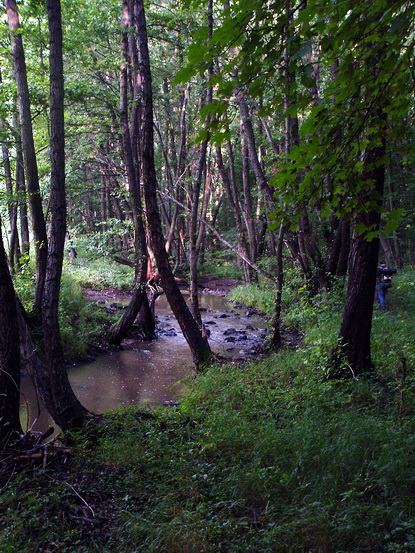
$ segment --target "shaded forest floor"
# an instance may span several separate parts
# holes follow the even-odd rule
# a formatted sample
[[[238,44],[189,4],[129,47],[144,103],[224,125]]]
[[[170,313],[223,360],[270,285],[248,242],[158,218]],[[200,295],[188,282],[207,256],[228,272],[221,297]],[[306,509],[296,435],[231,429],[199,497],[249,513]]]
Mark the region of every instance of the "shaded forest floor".
[[[304,330],[304,341],[266,359],[242,365],[231,363],[211,368],[190,382],[178,406],[155,410],[130,407],[92,422],[81,432],[66,436],[65,443],[50,444],[21,459],[22,451],[3,452],[0,468],[1,504],[0,552],[158,553],[311,553],[415,553],[415,477],[412,465],[415,442],[415,346],[414,342],[415,272],[411,269],[399,274],[388,297],[389,311],[374,311],[372,344],[375,372],[357,378],[329,379],[329,360],[338,329],[343,293],[341,288],[329,295],[313,298],[298,295],[298,287],[293,284],[296,296],[287,290],[285,323]],[[249,301],[248,288],[241,293]]]

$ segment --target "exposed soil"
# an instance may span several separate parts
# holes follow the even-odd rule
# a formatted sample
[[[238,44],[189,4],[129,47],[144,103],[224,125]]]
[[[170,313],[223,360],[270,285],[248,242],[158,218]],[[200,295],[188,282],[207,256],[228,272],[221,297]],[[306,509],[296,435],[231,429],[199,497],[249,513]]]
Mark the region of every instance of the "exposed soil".
[[[231,290],[242,283],[236,279],[224,278],[218,278],[206,276],[200,279],[199,285],[202,293],[220,296],[225,296],[229,294]],[[131,290],[122,290],[113,288],[109,288],[102,290],[97,290],[89,288],[84,288],[84,295],[87,300],[93,302],[107,302],[112,300],[116,301],[131,298]]]
[[[131,296],[131,291],[127,290],[123,290],[112,288],[107,288],[102,290],[98,290],[87,288],[83,288],[84,295],[86,300],[92,302],[101,302],[105,303],[112,300],[117,301],[124,299],[129,299]]]
[[[200,285],[203,289],[202,292],[206,294],[210,294],[220,296],[225,296],[229,294],[231,290],[242,283],[241,281],[235,279],[223,278],[207,277],[200,278]]]

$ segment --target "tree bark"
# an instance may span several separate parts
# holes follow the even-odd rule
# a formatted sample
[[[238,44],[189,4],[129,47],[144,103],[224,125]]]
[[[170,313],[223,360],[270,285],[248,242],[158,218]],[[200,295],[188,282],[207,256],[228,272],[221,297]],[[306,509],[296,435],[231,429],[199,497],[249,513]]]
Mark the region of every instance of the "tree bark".
[[[11,270],[13,274],[20,257],[20,249],[17,224],[17,203],[13,195],[12,173],[11,170],[9,150],[5,144],[2,144],[2,154],[6,189],[8,197],[8,209],[10,232],[9,255],[9,261]],[[3,125],[0,126],[3,130]]]
[[[26,196],[27,195],[24,168],[24,164],[22,151],[20,127],[17,115],[14,118],[14,124],[16,136],[16,166],[15,170],[16,190],[20,197],[19,204],[19,212],[21,244],[21,252],[23,256],[29,255],[30,249],[30,240],[27,203]]]
[[[285,229],[283,224],[280,224],[276,250],[276,263],[277,265],[276,270],[277,276],[275,298],[275,308],[273,318],[273,329],[272,344],[275,349],[279,349],[282,345],[281,326],[282,298],[282,293],[284,280],[283,265],[283,250]]]
[[[3,448],[8,442],[22,432],[19,413],[20,401],[20,367],[19,344],[19,333],[16,310],[15,295],[2,238],[0,230],[0,391],[0,444]]]
[[[193,358],[197,368],[206,365],[213,358],[207,339],[203,337],[197,324],[191,314],[174,278],[165,248],[165,243],[162,231],[159,211],[157,201],[157,181],[154,160],[153,107],[151,74],[144,6],[142,0],[135,0],[137,9],[137,31],[140,67],[140,72],[142,83],[141,105],[142,109],[142,122],[140,138],[142,161],[142,172],[145,194],[147,219],[153,248],[161,278],[162,285],[169,303],[192,352]]]
[[[202,181],[206,171],[206,163],[208,144],[207,137],[200,145],[199,159],[193,184],[191,210],[189,234],[190,238],[189,264],[190,280],[190,298],[192,313],[194,318],[202,331],[204,332],[199,306],[198,285],[198,269],[197,265],[198,257],[197,245],[198,231],[198,220],[199,204]],[[209,0],[208,3],[207,15],[209,36],[211,36],[213,31],[213,1]],[[212,102],[213,92],[212,86],[207,86],[206,103],[208,105]],[[210,115],[206,115],[205,127],[208,127],[210,120]],[[211,64],[208,70],[208,80],[212,74],[213,68]]]
[[[228,199],[228,203],[234,219],[237,231],[239,251],[247,258],[249,258],[249,253],[244,235],[244,231],[239,206],[236,189],[232,185],[225,167],[222,154],[221,147],[216,147],[216,158],[218,169],[225,187]],[[246,282],[250,284],[251,280],[249,266],[246,262],[243,262],[244,273]],[[230,160],[230,161],[232,165],[232,160]]]
[[[122,51],[124,63],[121,69],[120,82],[120,123],[123,142],[123,150],[128,182],[130,201],[133,214],[135,260],[134,258],[135,275],[134,292],[131,300],[120,321],[110,331],[110,341],[118,346],[127,335],[136,318],[139,313],[146,296],[146,284],[148,264],[147,246],[143,218],[142,201],[140,188],[139,133],[140,116],[139,105],[140,88],[138,69],[138,56],[135,39],[129,31],[133,28],[134,5],[128,0],[124,0],[122,24],[123,26]],[[128,88],[132,90],[132,109],[129,117],[128,102]],[[130,84],[128,77],[128,67],[132,73]]]
[[[50,149],[51,153],[50,234],[47,263],[47,269],[42,306],[42,324],[46,370],[47,374],[35,375],[35,381],[41,396],[43,403],[59,426],[64,430],[81,424],[88,413],[76,397],[70,385],[66,370],[59,326],[59,298],[66,231],[65,159],[64,126],[64,97],[63,74],[62,35],[60,0],[47,0],[50,44],[50,118],[51,140]]]
[[[241,127],[241,145],[242,167],[242,179],[244,195],[243,211],[247,230],[250,253],[250,258],[255,264],[258,256],[258,248],[255,224],[250,180],[249,169],[249,153],[246,144],[246,138]]]
[[[39,179],[33,135],[29,92],[25,59],[22,37],[20,31],[19,16],[15,0],[5,0],[8,23],[11,33],[11,39],[14,68],[14,74],[17,86],[19,112],[21,128],[22,146],[29,200],[32,217],[32,223],[34,236],[36,259],[36,286],[34,306],[37,312],[41,314],[43,293],[45,284],[47,260],[47,234],[39,186]]]
[[[352,238],[349,267],[349,274],[346,301],[343,312],[340,333],[340,338],[344,353],[352,370],[356,374],[373,370],[371,356],[370,341],[378,259],[379,243],[379,237],[368,241],[364,235],[355,232]],[[377,162],[382,159],[385,153],[385,141],[382,137],[382,145],[367,151],[364,160],[366,171],[363,176],[364,180],[372,182],[376,196],[370,194],[370,190],[363,190],[361,194],[361,206],[371,200],[372,206],[370,210],[358,213],[355,218],[355,224],[363,224],[368,229],[378,231],[381,217],[381,204],[383,195],[385,176],[385,169],[383,165],[376,166]],[[384,121],[384,116],[380,114],[379,119],[381,126]],[[373,206],[374,200],[378,204]]]

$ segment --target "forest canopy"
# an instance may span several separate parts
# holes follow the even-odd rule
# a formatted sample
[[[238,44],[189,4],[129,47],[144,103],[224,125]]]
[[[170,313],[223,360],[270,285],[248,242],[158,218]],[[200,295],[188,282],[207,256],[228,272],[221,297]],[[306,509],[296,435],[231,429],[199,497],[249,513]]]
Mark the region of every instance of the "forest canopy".
[[[266,277],[275,287],[272,345],[281,348],[283,275],[295,267],[311,296],[328,291],[341,279],[348,278],[342,319],[332,359],[334,373],[346,364],[357,374],[373,370],[370,343],[378,255],[396,268],[413,261],[414,152],[413,147],[414,8],[411,2],[314,0],[293,2],[168,2],[143,5],[142,0],[71,2],[6,2],[0,41],[2,51],[0,129],[2,143],[1,202],[2,234],[7,260],[2,269],[17,282],[21,273],[33,266],[32,292],[12,317],[25,319],[28,333],[15,331],[17,340],[33,339],[33,326],[40,325],[43,338],[38,383],[46,402],[56,401],[56,393],[45,388],[45,375],[55,374],[55,386],[70,399],[73,421],[86,416],[65,378],[65,355],[59,329],[59,301],[62,275],[68,256],[107,257],[132,269],[130,308],[107,336],[118,346],[140,313],[149,338],[154,335],[154,323],[149,315],[153,282],[160,282],[199,368],[213,359],[198,305],[198,278],[220,260],[237,265],[247,285]],[[177,284],[178,277],[189,279],[190,309],[184,301]],[[14,285],[8,279],[7,294]]]

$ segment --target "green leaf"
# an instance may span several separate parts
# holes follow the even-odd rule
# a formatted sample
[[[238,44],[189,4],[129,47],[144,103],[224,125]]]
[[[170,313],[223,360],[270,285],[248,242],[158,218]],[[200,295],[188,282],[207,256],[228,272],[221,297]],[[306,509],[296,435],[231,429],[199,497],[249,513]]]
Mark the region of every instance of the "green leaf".
[[[388,212],[386,216],[385,234],[388,235],[395,231],[396,230],[404,212],[404,209],[400,208],[395,208]]]

